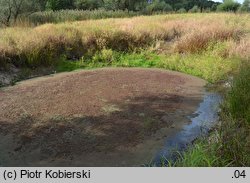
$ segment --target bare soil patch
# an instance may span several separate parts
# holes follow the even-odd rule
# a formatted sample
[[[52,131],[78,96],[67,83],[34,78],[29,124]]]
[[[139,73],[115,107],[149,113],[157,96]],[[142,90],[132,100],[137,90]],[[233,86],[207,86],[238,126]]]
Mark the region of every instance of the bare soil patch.
[[[191,76],[169,71],[157,69],[140,69],[108,68],[59,74],[25,81],[11,87],[1,88],[0,93],[0,164],[6,166],[138,166],[149,161],[160,148],[167,137],[181,129],[183,125],[189,122],[187,117],[195,111],[203,96],[205,81]]]

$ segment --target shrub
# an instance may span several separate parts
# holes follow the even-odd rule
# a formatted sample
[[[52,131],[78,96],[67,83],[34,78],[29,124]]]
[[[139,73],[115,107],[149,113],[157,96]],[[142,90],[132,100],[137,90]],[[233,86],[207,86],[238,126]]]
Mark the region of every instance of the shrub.
[[[191,9],[188,11],[191,13],[196,13],[200,11],[199,7],[196,5]]]
[[[179,13],[186,13],[187,12],[186,9],[182,8],[181,8],[176,12]]]
[[[155,0],[154,2],[146,7],[147,12],[151,13],[159,11],[163,11],[168,12],[172,11],[174,9],[170,6],[172,5],[167,4],[165,1],[159,0]]]
[[[67,9],[73,8],[74,0],[47,0],[46,8],[50,10],[54,10],[52,11],[56,10]]]
[[[245,0],[240,8],[240,11],[243,12],[249,12],[250,10],[250,0]]]
[[[102,1],[100,0],[75,0],[74,4],[77,9],[86,10],[94,10],[100,8],[102,4]]]
[[[103,63],[106,64],[110,64],[115,61],[118,61],[116,60],[117,58],[116,54],[113,50],[109,49],[104,49],[94,55],[92,58],[92,61],[96,63],[97,62]]]
[[[240,6],[240,3],[237,2],[233,0],[225,0],[223,4],[218,5],[217,10],[218,11],[231,11],[236,12]]]

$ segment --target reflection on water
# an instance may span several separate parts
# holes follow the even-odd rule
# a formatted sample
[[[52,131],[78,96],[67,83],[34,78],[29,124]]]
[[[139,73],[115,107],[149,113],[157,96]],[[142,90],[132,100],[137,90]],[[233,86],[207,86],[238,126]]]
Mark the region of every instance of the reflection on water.
[[[167,139],[164,146],[161,151],[157,154],[154,160],[154,164],[160,166],[162,162],[162,157],[164,157],[164,159],[174,159],[174,155],[176,155],[177,154],[173,152],[179,151],[179,152],[184,150],[196,139],[204,135],[207,135],[210,129],[215,126],[218,121],[218,118],[219,106],[222,100],[222,97],[218,94],[214,92],[207,92],[204,97],[203,101],[200,105],[198,109],[195,113],[195,117],[189,117],[191,121],[191,123],[184,126],[183,130],[172,136],[167,138]]]

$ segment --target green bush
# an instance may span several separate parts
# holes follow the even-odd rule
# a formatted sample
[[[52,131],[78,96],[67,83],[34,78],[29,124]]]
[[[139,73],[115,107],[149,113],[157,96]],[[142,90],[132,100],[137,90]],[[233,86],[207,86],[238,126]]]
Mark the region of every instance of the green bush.
[[[239,9],[240,5],[241,4],[233,0],[225,0],[223,4],[221,4],[217,7],[217,11],[230,11],[235,12]]]
[[[74,4],[77,9],[86,10],[94,10],[100,8],[102,4],[102,1],[100,0],[75,0]]]
[[[146,11],[149,13],[157,12],[160,11],[169,12],[173,11],[173,7],[172,9],[171,5],[167,4],[165,1],[159,0],[155,0],[154,2],[146,7]]]
[[[250,10],[250,0],[245,0],[240,8],[240,11],[243,12],[249,12]]]
[[[190,13],[196,13],[200,11],[199,7],[195,5],[192,9],[189,10]]]
[[[177,13],[186,13],[187,12],[185,8],[179,8],[181,9],[177,10]]]
[[[46,8],[49,10],[54,10],[52,11],[56,10],[67,9],[73,8],[74,0],[47,0]]]

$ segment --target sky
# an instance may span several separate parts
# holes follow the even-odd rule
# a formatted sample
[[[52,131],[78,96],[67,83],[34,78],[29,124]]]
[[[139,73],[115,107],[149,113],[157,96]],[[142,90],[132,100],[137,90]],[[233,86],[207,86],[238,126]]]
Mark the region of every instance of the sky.
[[[240,3],[241,3],[245,0],[236,0]],[[218,2],[222,2],[222,0],[212,0]]]

